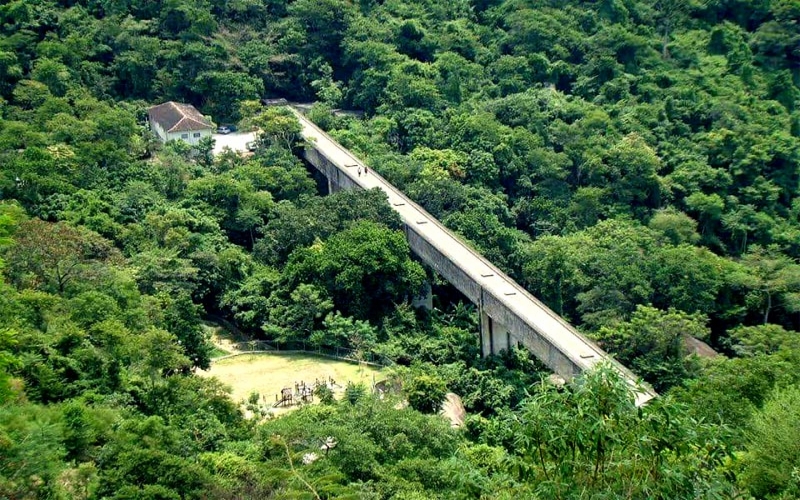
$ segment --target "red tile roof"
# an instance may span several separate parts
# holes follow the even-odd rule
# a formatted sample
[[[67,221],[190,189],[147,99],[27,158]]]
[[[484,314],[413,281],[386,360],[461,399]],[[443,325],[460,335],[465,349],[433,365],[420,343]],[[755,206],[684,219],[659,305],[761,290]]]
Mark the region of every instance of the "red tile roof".
[[[149,119],[151,123],[156,122],[167,132],[179,132],[200,130],[207,129],[213,129],[214,125],[201,114],[194,106],[170,101],[153,107],[149,108],[148,113]]]

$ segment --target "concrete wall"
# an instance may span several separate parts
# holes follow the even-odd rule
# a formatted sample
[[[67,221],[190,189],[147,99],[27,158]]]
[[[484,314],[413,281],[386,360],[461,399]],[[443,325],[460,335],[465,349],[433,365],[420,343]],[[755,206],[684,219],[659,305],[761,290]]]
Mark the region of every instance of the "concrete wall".
[[[150,124],[151,129],[161,142],[167,142],[167,133],[160,124],[154,121],[151,121]]]
[[[510,347],[515,346],[519,343],[517,339],[513,338],[511,334],[506,326],[493,320],[490,316],[483,311],[480,311],[480,339],[481,355],[485,357],[491,354],[498,354],[504,350],[508,350]]]
[[[493,351],[500,351],[496,344],[504,345],[520,343],[529,350],[541,361],[551,369],[568,380],[581,372],[581,368],[576,361],[552,346],[544,332],[538,332],[507,307],[500,298],[495,296],[483,288],[480,306],[481,312],[491,318],[494,347]],[[509,333],[507,337],[502,337],[505,332]]]
[[[475,304],[480,306],[481,287],[460,268],[449,259],[439,250],[408,225],[404,225],[404,231],[411,250],[427,265],[433,269]]]
[[[568,379],[581,372],[580,368],[575,362],[548,343],[546,336],[539,333],[503,304],[502,299],[493,295],[482,287],[435,246],[427,240],[410,225],[404,225],[404,230],[411,250],[424,262],[478,306],[481,316],[481,346],[483,355],[496,354],[502,350],[519,343],[531,351],[536,357],[561,376]],[[360,187],[345,174],[322,155],[313,146],[305,150],[305,157],[310,163],[327,177],[333,192],[339,189],[350,189]]]
[[[481,342],[483,355],[496,354],[503,350],[520,343],[528,349],[540,360],[562,376],[568,378],[581,372],[580,366],[550,344],[545,336],[536,331],[503,303],[502,299],[489,292],[457,266],[444,254],[411,227],[406,225],[405,230],[411,250],[424,262],[460,291],[479,308],[481,315]]]
[[[213,132],[211,129],[202,129],[204,130],[199,130],[184,132],[173,132],[167,134],[167,141],[172,140],[181,140],[189,144],[194,146],[198,145],[201,140],[206,137],[211,137]]]
[[[342,189],[361,188],[338,168],[324,157],[314,146],[305,149],[304,156],[308,162],[318,169],[321,173],[325,175],[329,183],[329,192],[335,192]]]
[[[405,223],[403,228],[412,251],[425,263],[448,281],[480,308],[481,348],[483,355],[495,354],[513,345],[521,344],[533,353],[536,357],[564,379],[569,380],[597,362],[603,360],[609,360],[626,379],[632,388],[638,388],[637,377],[591,342],[525,290],[515,284],[511,291],[493,286],[485,290],[480,284],[489,276],[498,276],[508,281],[508,277],[479,254],[471,254],[481,262],[481,269],[487,268],[494,274],[478,275],[471,270],[464,271],[453,259],[449,258],[447,245],[437,244],[427,239],[427,226],[416,220]],[[305,158],[318,170],[328,178],[329,192],[360,187],[356,182],[356,168],[345,164],[341,169],[327,159],[313,142],[305,151]],[[418,213],[424,214],[425,223],[438,226],[444,231],[448,231],[441,224],[394,188],[389,185],[384,188],[393,193],[393,200],[398,196],[406,204],[411,204]],[[645,386],[644,391],[636,393],[636,406],[642,405],[658,394]],[[576,340],[564,353],[553,345],[562,345],[562,339],[556,339],[551,335],[567,335]],[[522,294],[524,300],[512,300],[494,293],[506,295]],[[533,327],[539,324],[532,316],[529,307],[536,313],[543,326]],[[538,331],[537,328],[554,328],[555,332]],[[542,318],[541,314],[549,315],[550,319]],[[551,320],[558,322],[560,326],[553,325]],[[446,241],[451,241],[454,236],[450,235]]]

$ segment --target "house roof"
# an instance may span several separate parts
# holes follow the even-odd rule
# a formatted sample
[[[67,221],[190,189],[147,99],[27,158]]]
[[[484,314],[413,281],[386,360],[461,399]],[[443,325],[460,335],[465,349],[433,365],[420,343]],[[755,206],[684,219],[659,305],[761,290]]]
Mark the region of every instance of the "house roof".
[[[179,132],[201,130],[214,128],[213,124],[208,120],[193,106],[189,104],[184,104],[171,101],[149,108],[148,112],[149,121],[158,123],[167,132]]]

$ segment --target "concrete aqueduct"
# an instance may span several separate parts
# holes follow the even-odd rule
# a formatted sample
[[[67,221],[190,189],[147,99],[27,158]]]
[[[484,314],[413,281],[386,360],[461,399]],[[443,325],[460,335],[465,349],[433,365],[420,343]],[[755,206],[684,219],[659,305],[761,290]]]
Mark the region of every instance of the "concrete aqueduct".
[[[369,174],[358,176],[357,169],[364,171],[366,165],[306,118],[294,108],[290,108],[297,116],[302,126],[302,135],[308,142],[304,155],[307,161],[327,177],[330,193],[342,189],[363,189],[380,188],[386,193],[389,203],[399,214],[404,224],[404,230],[411,249],[425,264],[431,267],[472,301],[480,311],[481,350],[484,355],[495,354],[519,342],[557,374],[567,380],[602,361],[608,361],[619,371],[636,391],[636,405],[641,405],[658,395],[652,389],[639,384],[637,377],[478,253],[462,241],[432,216],[384,179],[370,169]]]

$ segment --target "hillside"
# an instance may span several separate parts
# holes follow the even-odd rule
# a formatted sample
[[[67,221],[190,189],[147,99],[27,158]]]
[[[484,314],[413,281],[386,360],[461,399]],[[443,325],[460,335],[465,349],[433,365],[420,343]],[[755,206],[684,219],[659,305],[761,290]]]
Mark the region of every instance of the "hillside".
[[[796,0],[688,1],[375,0],[11,0],[0,7],[0,498],[649,498],[746,497],[784,499],[799,497],[800,370],[800,5]],[[319,181],[300,160],[297,123],[278,108],[262,108],[260,98],[315,102],[308,116],[501,268],[654,386],[664,397],[637,411],[624,383],[604,367],[561,388],[545,382],[549,373],[523,349],[481,359],[476,309],[411,256],[397,216],[378,191],[323,194]],[[348,386],[344,397],[267,422],[250,421],[222,384],[193,374],[210,366],[213,347],[200,321],[211,313],[252,338],[309,350],[340,349],[389,364],[400,393],[380,400],[367,386]],[[263,130],[253,155],[213,154],[212,142],[161,144],[144,125],[148,107],[170,100],[195,105],[211,122]],[[469,416],[463,430],[454,430],[435,414],[447,391],[460,395]],[[408,300],[433,283],[434,311],[416,310]],[[699,360],[686,349],[698,338],[721,355]],[[407,399],[412,407],[397,410],[397,398]]]

